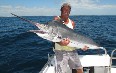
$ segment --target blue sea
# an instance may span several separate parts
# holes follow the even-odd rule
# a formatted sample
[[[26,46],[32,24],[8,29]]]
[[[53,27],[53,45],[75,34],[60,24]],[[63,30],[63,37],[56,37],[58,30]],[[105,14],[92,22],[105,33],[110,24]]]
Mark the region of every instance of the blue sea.
[[[33,30],[38,28],[32,24],[29,23],[21,20],[15,17],[0,17],[0,73],[38,73],[47,61],[48,54],[53,54],[54,52],[52,51],[53,43],[49,41],[43,39],[37,36],[35,33],[29,32],[29,30]],[[116,49],[116,16],[94,16],[90,15],[92,16],[70,16],[70,17],[76,24],[74,31],[79,32],[91,38],[103,47],[107,49],[107,53],[110,55],[112,51],[112,50]],[[53,20],[54,17],[52,16],[23,16],[23,17],[33,21],[38,22],[44,24],[48,22]],[[103,50],[97,51],[99,50],[88,50],[86,51],[78,50],[76,51],[80,54],[101,54],[105,52]],[[114,63],[115,65],[116,61],[113,61],[113,65]]]

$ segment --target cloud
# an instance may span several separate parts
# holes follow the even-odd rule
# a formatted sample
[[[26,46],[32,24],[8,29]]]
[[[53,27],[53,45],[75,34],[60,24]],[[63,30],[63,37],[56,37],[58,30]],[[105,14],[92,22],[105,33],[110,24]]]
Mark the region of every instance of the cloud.
[[[103,4],[102,5],[101,0],[62,0],[62,1],[60,5],[62,5],[62,3],[63,3],[67,2],[71,4],[72,8],[71,15],[116,15],[116,5],[107,4]],[[22,16],[53,16],[60,15],[60,11],[59,8],[58,8],[59,6],[60,8],[59,4],[58,3],[58,7],[56,6],[52,7],[51,8],[46,6],[40,7],[35,6],[35,7],[18,6],[6,5],[1,5],[0,8],[0,16],[11,16],[10,12],[11,13],[14,13],[19,15]]]
[[[113,15],[111,14],[116,15],[116,5],[112,5],[108,4],[107,5],[99,3],[102,1],[100,0],[63,0],[61,4],[66,3],[66,2],[71,4],[72,8],[72,14],[77,15],[103,15],[101,14],[106,15]],[[108,13],[107,11],[109,10],[113,12]]]
[[[30,16],[28,15],[33,16],[43,16],[56,15],[58,13],[58,9],[57,8],[53,8],[41,7],[42,8],[38,7],[30,7],[20,6],[16,6],[14,7],[10,5],[6,5],[4,6],[0,6],[0,16],[10,16],[10,13],[15,13],[19,15],[23,15],[21,16],[25,15],[23,16]]]
[[[66,2],[70,3],[72,7],[76,9],[80,8],[87,9],[98,9],[111,8],[116,8],[116,5],[101,5],[99,4],[100,0],[64,0],[63,3]]]

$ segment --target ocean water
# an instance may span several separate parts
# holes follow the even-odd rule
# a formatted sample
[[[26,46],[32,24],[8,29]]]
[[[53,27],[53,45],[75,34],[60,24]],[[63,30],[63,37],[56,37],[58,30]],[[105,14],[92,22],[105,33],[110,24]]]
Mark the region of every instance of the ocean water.
[[[21,20],[15,17],[0,17],[0,73],[38,73],[47,61],[48,52],[50,54],[51,54],[55,53],[52,51],[53,43],[49,41],[43,39],[39,37],[35,34],[27,31],[37,29],[37,27],[31,24]],[[77,32],[79,32],[91,38],[96,42],[100,44],[101,46],[106,48],[107,49],[107,53],[110,55],[113,49],[116,49],[116,16],[72,16],[70,17],[76,24],[76,26],[74,30]],[[53,16],[27,16],[23,18],[25,18],[41,23],[46,23],[52,20],[53,20]],[[89,50],[85,51],[80,50],[76,51],[80,54],[93,54],[104,53],[104,51],[103,50],[97,51],[99,50]],[[114,63],[115,65],[116,61],[113,61],[113,65]]]

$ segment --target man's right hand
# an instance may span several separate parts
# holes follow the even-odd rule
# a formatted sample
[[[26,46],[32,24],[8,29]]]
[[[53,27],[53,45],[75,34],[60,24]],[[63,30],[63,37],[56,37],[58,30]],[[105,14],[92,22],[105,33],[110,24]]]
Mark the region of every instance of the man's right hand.
[[[84,51],[88,50],[89,47],[85,46],[82,48],[80,48]]]
[[[62,46],[66,46],[70,43],[70,39],[69,38],[65,38],[58,43]]]

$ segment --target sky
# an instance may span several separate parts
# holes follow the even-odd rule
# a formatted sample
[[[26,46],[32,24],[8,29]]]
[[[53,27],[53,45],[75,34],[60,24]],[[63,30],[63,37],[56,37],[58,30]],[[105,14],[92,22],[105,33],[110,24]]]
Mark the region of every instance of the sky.
[[[7,17],[12,15],[9,13],[13,13],[16,14],[20,16],[56,16],[60,15],[60,9],[62,4],[65,3],[70,3],[72,8],[71,7],[71,11],[70,15],[116,15],[116,0],[0,0],[0,17],[3,16]]]

